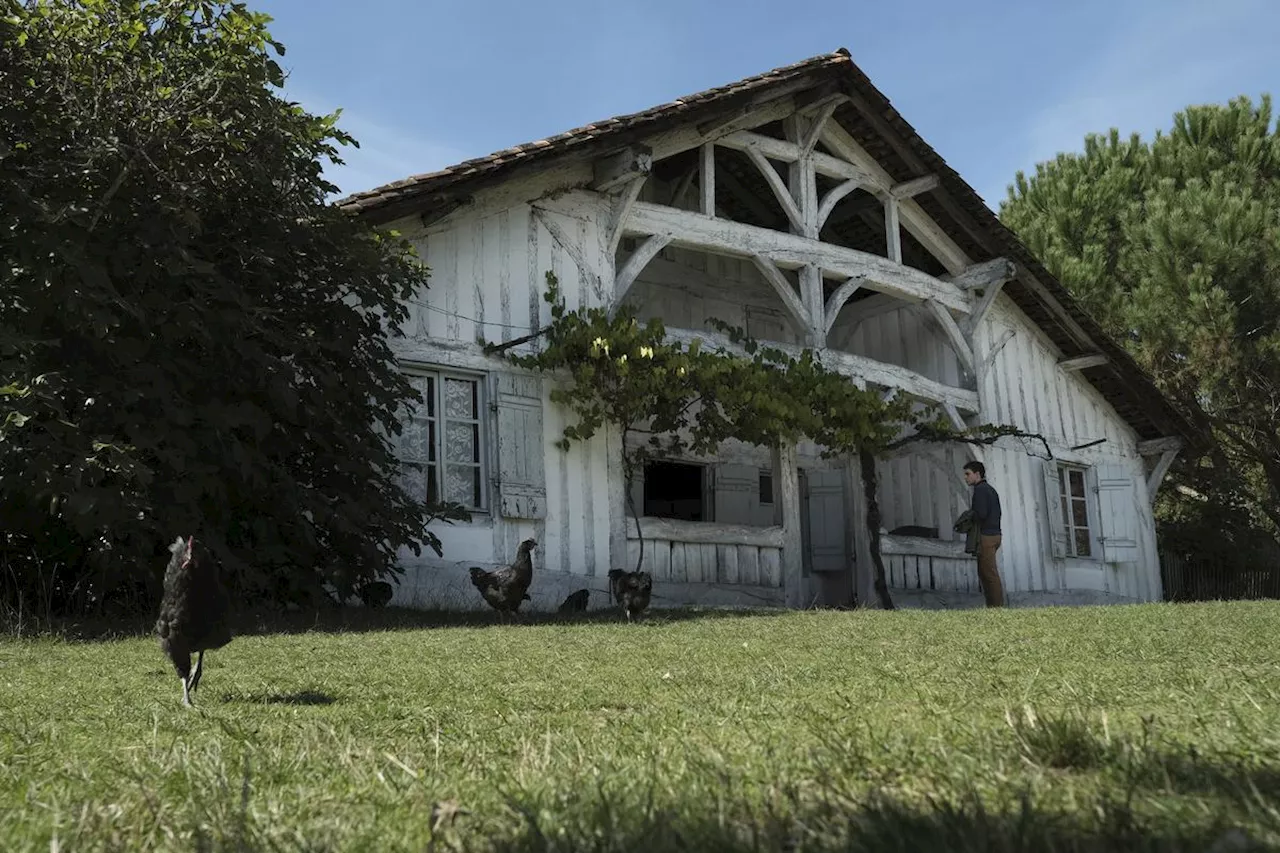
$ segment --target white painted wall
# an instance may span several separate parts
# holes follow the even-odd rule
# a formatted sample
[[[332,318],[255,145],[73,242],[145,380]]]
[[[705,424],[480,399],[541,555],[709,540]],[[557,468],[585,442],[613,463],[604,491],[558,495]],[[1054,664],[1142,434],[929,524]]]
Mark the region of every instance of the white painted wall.
[[[1043,467],[1046,461],[1026,453],[1017,439],[1006,439],[984,452],[988,478],[1001,494],[1004,536],[998,562],[1006,589],[1010,592],[1088,590],[1139,600],[1160,600],[1161,590],[1152,511],[1147,496],[1145,467],[1136,450],[1137,436],[1099,392],[1078,375],[1058,369],[1056,347],[1005,296],[1000,297],[977,336],[977,358],[981,361],[1013,330],[984,371],[978,389],[986,423],[1010,424],[1047,438],[1055,458],[1093,467],[1090,486],[1097,485],[1098,474],[1121,489],[1089,492],[1091,530],[1094,542],[1092,559],[1052,556]],[[951,531],[951,522],[968,506],[969,491],[958,479],[968,451],[958,446],[880,463],[881,506],[886,530],[905,524],[938,525],[940,538],[961,542],[964,537]],[[906,307],[866,319],[852,332],[844,318],[833,331],[832,343],[855,353],[902,365],[936,380],[956,384],[959,380],[958,362],[938,328],[922,312]],[[935,588],[976,591],[971,559],[966,570],[949,564],[935,574]],[[1137,538],[1137,552],[1123,562],[1108,561],[1100,536],[1117,535]],[[915,587],[906,559],[895,559],[888,569],[897,587]],[[1078,451],[1069,448],[1102,438],[1107,442]],[[1027,447],[1042,457],[1044,449],[1034,442]],[[1100,512],[1099,499],[1107,500],[1109,513]]]
[[[507,186],[478,198],[477,203],[424,232],[410,220],[395,224],[415,245],[430,269],[429,286],[414,298],[404,330],[408,338],[393,342],[398,355],[406,364],[467,369],[490,375],[513,368],[499,358],[485,356],[475,338],[505,342],[534,331],[552,319],[544,295],[546,270],[556,273],[568,308],[603,304],[606,280],[612,290],[612,260],[604,257],[600,225],[603,207],[588,205],[543,207],[536,198],[563,181],[581,180],[581,174],[560,173]],[[492,481],[488,483],[489,511],[474,514],[472,522],[432,527],[443,543],[443,560],[428,551],[418,557],[407,551],[400,556],[406,572],[395,602],[421,606],[486,607],[465,575],[470,564],[490,569],[511,562],[522,539],[536,538],[533,608],[552,609],[570,592],[585,585],[598,591],[592,606],[604,604],[605,576],[611,566],[610,437],[601,433],[585,444],[575,442],[567,453],[554,446],[566,424],[566,412],[550,402],[551,381],[542,379],[542,434],[532,443],[540,449],[546,479],[545,518],[508,518],[494,508],[499,495]],[[497,416],[492,392],[486,401],[487,450],[491,480],[498,467]],[[537,343],[522,345],[517,351],[530,352]]]
[[[415,242],[431,270],[430,286],[414,298],[404,340],[394,342],[404,363],[488,372],[511,368],[482,354],[475,338],[509,341],[551,321],[543,295],[545,270],[557,274],[569,307],[602,304],[611,297],[615,261],[604,249],[604,228],[610,214],[605,200],[586,192],[554,192],[590,177],[584,167],[569,167],[482,193],[476,203],[426,231],[410,219],[396,225]],[[1109,514],[1091,508],[1094,537],[1113,532],[1099,527],[1113,520],[1139,543],[1129,562],[1052,557],[1041,462],[1021,452],[1015,443],[985,452],[989,478],[1002,495],[1005,534],[999,562],[1008,592],[1087,590],[1144,600],[1161,597],[1153,525],[1134,434],[1092,387],[1057,368],[1054,348],[1003,296],[977,337],[980,360],[1008,328],[1016,331],[982,374],[979,390],[988,421],[1013,424],[1049,437],[1055,454],[1105,468],[1110,483],[1120,476],[1127,489],[1108,492]],[[507,518],[492,509],[497,493],[489,483],[490,508],[467,524],[437,525],[445,556],[402,554],[406,573],[395,602],[420,606],[485,607],[465,576],[468,565],[495,567],[511,561],[522,538],[536,537],[534,609],[552,609],[574,588],[593,588],[592,607],[605,606],[605,573],[615,565],[626,565],[637,550],[623,506],[617,437],[602,434],[565,452],[554,446],[565,425],[565,412],[549,403],[550,383],[542,381],[543,431],[537,439],[546,480],[544,519]],[[628,298],[642,317],[660,316],[668,325],[699,329],[708,315],[741,325],[756,337],[791,343],[799,340],[778,300],[750,263],[668,248],[640,275]],[[908,524],[937,527],[944,542],[952,540],[951,523],[969,501],[959,476],[965,450],[941,448],[880,464],[881,504],[886,529]],[[960,382],[956,359],[933,323],[909,308],[878,315],[851,329],[856,309],[849,308],[832,331],[832,346],[906,367],[948,385]],[[686,561],[687,548],[654,543],[645,563],[658,575],[655,601],[737,603],[776,599],[772,571],[743,576],[739,565],[710,566],[702,546]],[[919,554],[891,555],[890,577],[898,588],[920,587],[926,577],[935,589],[966,590],[973,586],[971,559],[932,558],[939,569],[921,573]],[[731,464],[771,468],[768,449],[739,447]],[[811,443],[798,447],[798,465],[814,471],[835,471]],[[758,506],[717,522],[767,526],[771,523]],[[1065,448],[1104,437],[1108,442],[1070,455]],[[670,188],[647,186],[645,196],[665,202]],[[495,441],[487,441],[490,475],[499,463]],[[496,436],[498,414],[487,411],[486,430]],[[752,582],[749,596],[734,593],[744,579]]]

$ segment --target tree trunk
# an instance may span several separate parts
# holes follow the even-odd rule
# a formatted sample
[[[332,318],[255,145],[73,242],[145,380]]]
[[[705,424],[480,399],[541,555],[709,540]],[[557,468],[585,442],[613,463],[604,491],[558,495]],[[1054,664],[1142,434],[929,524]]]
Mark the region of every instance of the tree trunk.
[[[866,500],[866,524],[868,529],[870,553],[875,572],[874,587],[883,609],[890,610],[895,609],[888,590],[884,566],[880,550],[880,536],[881,518],[877,498],[876,462],[874,454],[866,450],[860,450],[859,456]]]
[[[637,531],[637,536],[639,543],[639,555],[635,571],[639,572],[643,564],[644,550],[644,541],[638,514],[635,505],[630,483],[628,483],[627,494],[627,501],[628,505],[631,510]]]
[[[643,564],[644,550],[644,541],[638,512],[635,505],[634,496],[632,488],[636,465],[636,460],[628,456],[627,445],[627,438],[631,427],[627,426],[621,430],[621,447],[627,506],[630,510],[635,523],[639,545],[639,554],[635,571],[640,572]]]

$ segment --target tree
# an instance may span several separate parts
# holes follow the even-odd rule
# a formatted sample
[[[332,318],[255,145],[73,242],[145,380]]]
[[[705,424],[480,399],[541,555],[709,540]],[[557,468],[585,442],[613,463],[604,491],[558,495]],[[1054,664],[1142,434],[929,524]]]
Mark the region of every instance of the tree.
[[[226,564],[233,588],[246,598],[311,599],[328,582],[343,596],[361,582],[394,573],[397,549],[440,545],[425,525],[435,517],[463,518],[457,507],[423,507],[401,488],[393,438],[415,392],[394,365],[388,342],[407,314],[403,303],[427,273],[398,235],[377,232],[324,202],[334,187],[322,178],[322,157],[338,161],[337,145],[353,143],[330,116],[314,117],[279,95],[284,76],[271,55],[285,52],[265,28],[270,19],[236,4],[188,0],[0,0],[0,371],[0,556],[8,596],[41,594],[54,609],[80,609],[118,590],[158,580],[166,545],[176,534],[200,534]]]
[[[1265,95],[1257,106],[1243,96],[1225,105],[1192,106],[1175,115],[1172,129],[1144,143],[1136,134],[1124,141],[1113,128],[1109,136],[1088,135],[1082,154],[1059,154],[1055,160],[1039,164],[1032,178],[1018,172],[1000,215],[1111,334],[1121,341],[1164,392],[1193,419],[1211,429],[1217,445],[1205,460],[1184,460],[1172,476],[1191,491],[1169,490],[1162,499],[1162,517],[1188,523],[1198,517],[1209,536],[1224,532],[1222,508],[1234,519],[1243,539],[1248,526],[1261,526],[1274,537],[1280,530],[1280,262],[1280,128],[1273,126],[1270,97]]]

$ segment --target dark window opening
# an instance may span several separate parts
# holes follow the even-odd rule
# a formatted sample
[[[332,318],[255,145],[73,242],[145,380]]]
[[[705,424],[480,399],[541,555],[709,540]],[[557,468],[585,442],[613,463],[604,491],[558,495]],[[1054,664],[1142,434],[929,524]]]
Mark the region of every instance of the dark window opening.
[[[705,505],[705,467],[700,465],[670,462],[650,462],[645,465],[644,480],[643,514],[647,516],[695,521],[709,520]]]
[[[758,482],[759,496],[759,501],[761,505],[768,505],[773,503],[773,483],[771,473],[760,473]]]

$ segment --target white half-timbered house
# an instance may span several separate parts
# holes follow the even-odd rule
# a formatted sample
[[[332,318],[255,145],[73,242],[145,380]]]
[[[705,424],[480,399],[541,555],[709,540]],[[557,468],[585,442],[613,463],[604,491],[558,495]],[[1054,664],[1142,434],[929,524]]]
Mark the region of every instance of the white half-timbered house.
[[[549,401],[550,382],[483,353],[478,338],[506,342],[535,332],[551,320],[543,295],[547,270],[557,275],[570,306],[628,304],[643,318],[659,315],[674,338],[728,344],[704,322],[714,316],[786,349],[812,348],[855,383],[943,404],[955,424],[1002,423],[1045,436],[1052,460],[1010,439],[982,450],[916,444],[878,467],[884,558],[895,602],[951,606],[980,601],[974,562],[951,527],[970,499],[960,471],[967,457],[982,458],[1005,507],[999,567],[1010,603],[1159,600],[1162,593],[1152,510],[1153,497],[1176,452],[1203,440],[966,184],[892,107],[842,50],[731,84],[345,198],[342,208],[411,237],[431,269],[429,286],[416,296],[397,354],[427,400],[409,422],[401,445],[404,456],[429,464],[416,489],[463,502],[475,510],[472,523],[438,526],[445,558],[407,556],[396,603],[427,607],[484,607],[467,578],[467,566],[504,566],[527,536],[537,539],[532,608],[551,609],[578,587],[593,589],[591,607],[607,606],[607,570],[634,567],[639,543],[627,510],[618,431],[558,449],[567,413]],[[861,479],[856,463],[822,460],[813,445],[775,447],[725,446],[717,457],[655,461],[633,487],[645,538],[645,567],[654,575],[654,604],[875,605]]]

